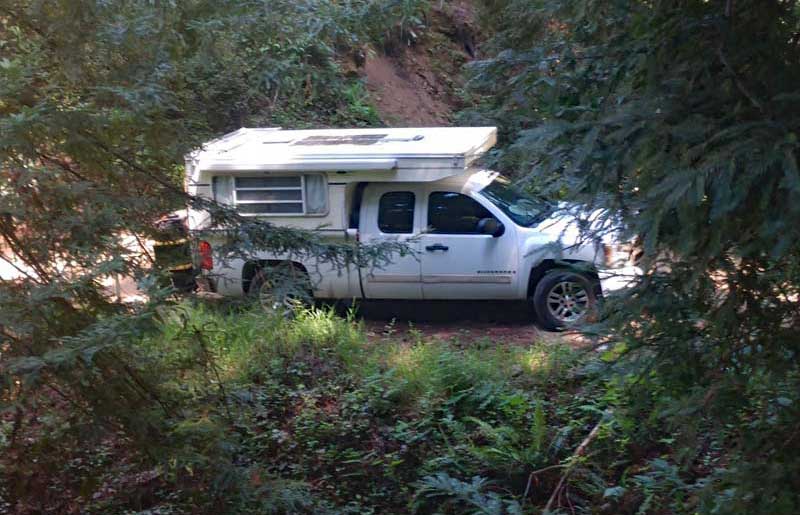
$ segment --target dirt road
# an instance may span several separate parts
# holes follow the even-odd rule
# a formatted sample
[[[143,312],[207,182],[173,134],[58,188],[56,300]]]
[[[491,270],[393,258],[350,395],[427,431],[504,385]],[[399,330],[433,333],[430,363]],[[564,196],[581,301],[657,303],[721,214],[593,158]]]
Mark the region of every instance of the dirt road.
[[[390,336],[395,339],[412,341],[420,335],[428,339],[457,339],[465,343],[484,341],[520,345],[528,345],[538,341],[564,341],[577,347],[586,346],[586,339],[575,333],[554,333],[541,330],[535,325],[533,316],[528,305],[522,302],[448,301],[371,301],[360,304],[358,314],[363,318],[370,338],[380,339]]]

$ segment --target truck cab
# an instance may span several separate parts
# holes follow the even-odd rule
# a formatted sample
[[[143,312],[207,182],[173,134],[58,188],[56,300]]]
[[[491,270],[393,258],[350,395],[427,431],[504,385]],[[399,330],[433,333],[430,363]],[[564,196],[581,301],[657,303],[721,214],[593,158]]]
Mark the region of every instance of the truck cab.
[[[527,237],[524,227],[519,226],[481,191],[496,180],[497,175],[483,170],[471,174],[429,183],[383,184],[370,184],[365,188],[358,228],[360,241],[367,243],[383,240],[398,239],[409,245],[414,253],[382,268],[363,275],[365,297],[424,299],[525,299],[525,273],[519,273],[524,261],[521,244]],[[531,210],[540,209],[543,215],[547,208],[543,203],[537,206],[531,202]]]
[[[380,266],[336,268],[324,263],[304,262],[288,256],[263,253],[249,259],[227,260],[213,254],[220,242],[204,240],[197,244],[202,256],[200,267],[212,288],[226,295],[273,295],[279,264],[309,277],[309,288],[316,299],[482,300],[529,300],[541,325],[551,330],[586,321],[601,293],[624,286],[619,277],[636,274],[625,248],[615,243],[579,243],[577,225],[555,214],[556,205],[518,191],[501,174],[473,166],[477,157],[494,144],[494,128],[449,128],[445,129],[403,129],[401,133],[386,134],[394,129],[370,130],[330,131],[320,134],[303,131],[279,131],[268,136],[284,145],[301,147],[265,166],[266,158],[246,163],[222,150],[223,161],[197,158],[187,165],[195,184],[209,184],[207,195],[219,202],[234,205],[243,216],[260,216],[280,225],[319,230],[329,237],[343,239],[358,247],[387,242],[400,243],[404,251],[398,252]],[[253,139],[225,145],[223,149],[240,149]],[[336,153],[325,147],[325,155],[308,147],[334,146]],[[201,227],[202,213],[195,213],[193,226]],[[441,153],[421,152],[430,148],[449,150]]]

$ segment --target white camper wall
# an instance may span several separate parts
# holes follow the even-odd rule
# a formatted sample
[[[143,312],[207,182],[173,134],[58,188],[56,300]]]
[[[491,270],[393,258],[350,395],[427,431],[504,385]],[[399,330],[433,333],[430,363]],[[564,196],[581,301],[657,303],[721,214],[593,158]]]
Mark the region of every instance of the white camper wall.
[[[201,172],[193,159],[187,158],[185,162],[186,173],[184,181],[184,188],[188,195],[194,196],[211,200],[213,199],[211,187],[211,176],[207,173]],[[200,230],[207,229],[210,224],[210,217],[208,213],[204,211],[193,209],[187,209],[187,225],[190,230]]]

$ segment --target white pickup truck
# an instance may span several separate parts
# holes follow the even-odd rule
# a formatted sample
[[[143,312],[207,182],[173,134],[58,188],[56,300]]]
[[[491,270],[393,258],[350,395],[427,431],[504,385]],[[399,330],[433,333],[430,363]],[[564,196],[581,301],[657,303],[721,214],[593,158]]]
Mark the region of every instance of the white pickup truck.
[[[215,252],[221,243],[209,237],[197,242],[197,266],[213,289],[224,295],[270,295],[275,285],[269,273],[289,260],[294,271],[314,270],[313,297],[323,299],[350,299],[529,300],[540,324],[550,330],[585,321],[601,292],[622,288],[637,272],[627,246],[601,243],[577,244],[577,228],[568,219],[553,217],[553,205],[522,193],[497,173],[472,166],[496,141],[495,127],[464,128],[358,129],[298,131],[274,129],[242,129],[212,142],[187,157],[187,192],[234,206],[242,215],[264,218],[274,224],[322,231],[325,235],[364,244],[392,240],[405,243],[412,253],[395,256],[381,268],[359,269],[351,265],[344,270],[267,253],[248,259],[222,260]],[[190,211],[189,230],[208,229],[208,214]]]

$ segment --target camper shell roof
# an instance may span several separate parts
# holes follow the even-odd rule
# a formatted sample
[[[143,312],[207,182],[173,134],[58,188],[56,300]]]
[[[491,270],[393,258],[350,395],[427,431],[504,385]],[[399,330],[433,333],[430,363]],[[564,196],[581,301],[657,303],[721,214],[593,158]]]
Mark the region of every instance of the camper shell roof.
[[[460,173],[496,143],[496,127],[454,127],[450,128],[391,128],[300,130],[283,130],[279,128],[243,128],[208,143],[187,157],[187,164],[196,171],[236,172],[245,171],[281,172],[290,171],[394,171],[398,173],[404,169],[451,169],[453,174]]]

